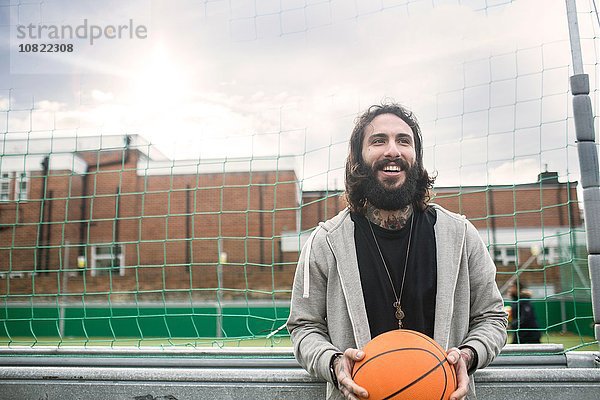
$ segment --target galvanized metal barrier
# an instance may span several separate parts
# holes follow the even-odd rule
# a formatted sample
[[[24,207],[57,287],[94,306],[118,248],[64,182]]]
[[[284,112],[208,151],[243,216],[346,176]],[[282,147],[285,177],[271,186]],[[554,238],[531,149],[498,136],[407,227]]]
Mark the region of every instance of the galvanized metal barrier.
[[[0,399],[53,400],[121,399],[126,400],[239,399],[318,399],[325,397],[325,384],[309,376],[295,361],[289,349],[160,349],[116,348],[111,349],[27,348],[0,349]],[[600,392],[599,352],[568,352],[563,354],[561,346],[548,345],[522,346],[508,345],[494,363],[486,369],[477,372],[474,377],[479,398],[489,400],[514,398],[528,400],[566,398],[582,400],[598,400]]]
[[[584,73],[584,67],[579,30],[576,0],[565,0],[569,32],[574,76],[573,74],[570,79],[570,85],[573,98],[573,112],[583,194],[584,217],[586,232],[586,240],[588,255],[588,264],[591,281],[595,334],[596,340],[600,340],[600,171],[597,145],[595,141],[594,114],[590,96],[590,80],[588,75]]]

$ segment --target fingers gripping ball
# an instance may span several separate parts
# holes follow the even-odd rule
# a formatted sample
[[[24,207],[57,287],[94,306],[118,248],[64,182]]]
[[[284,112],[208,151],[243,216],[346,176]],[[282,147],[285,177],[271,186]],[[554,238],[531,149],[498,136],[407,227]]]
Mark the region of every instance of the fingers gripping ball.
[[[355,363],[352,374],[352,379],[360,386],[364,387],[369,392],[369,400],[391,399],[398,400],[447,400],[456,389],[457,385],[455,369],[446,359],[446,353],[440,345],[426,335],[410,330],[396,330],[383,333],[372,340],[364,347],[365,357],[360,361]]]

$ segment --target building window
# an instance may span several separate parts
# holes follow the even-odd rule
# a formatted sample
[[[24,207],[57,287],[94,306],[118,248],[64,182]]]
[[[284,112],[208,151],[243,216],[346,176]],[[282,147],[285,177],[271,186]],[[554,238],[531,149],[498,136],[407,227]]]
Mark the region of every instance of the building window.
[[[6,173],[2,172],[0,178],[0,201],[4,202],[10,200],[9,196],[10,192],[10,177],[9,173]]]
[[[125,272],[125,256],[123,246],[114,244],[116,245],[102,245],[92,246],[91,272],[91,276],[104,275],[118,272],[120,276],[124,276]]]
[[[16,175],[17,180],[15,186],[16,194],[15,192],[15,197],[16,201],[27,200],[28,196],[27,197],[28,185],[28,180],[27,173],[25,172],[21,172]]]
[[[493,246],[493,258],[496,263],[500,263],[504,266],[512,265],[516,265],[517,257],[516,250],[515,246]]]
[[[559,258],[558,249],[554,247],[544,247],[543,251],[538,254],[537,256],[537,260],[536,260],[539,265],[547,264],[551,264],[555,263],[559,261]]]

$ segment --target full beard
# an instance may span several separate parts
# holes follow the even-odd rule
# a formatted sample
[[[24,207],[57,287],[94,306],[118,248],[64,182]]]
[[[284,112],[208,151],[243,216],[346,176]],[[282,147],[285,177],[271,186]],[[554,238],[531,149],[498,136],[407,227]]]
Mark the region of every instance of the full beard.
[[[411,166],[404,160],[396,162],[401,165],[403,171],[405,171],[405,181],[399,188],[387,188],[377,177],[377,173],[379,169],[380,165],[376,163],[369,169],[368,176],[366,177],[364,189],[365,197],[370,204],[379,209],[388,211],[404,209],[408,205],[413,203],[417,192],[419,172],[415,165]]]

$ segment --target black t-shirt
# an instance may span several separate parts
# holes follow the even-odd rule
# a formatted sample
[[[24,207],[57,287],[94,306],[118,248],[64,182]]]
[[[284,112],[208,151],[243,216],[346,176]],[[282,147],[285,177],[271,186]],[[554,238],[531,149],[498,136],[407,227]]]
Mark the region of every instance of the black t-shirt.
[[[351,217],[355,224],[355,231],[354,235],[363,294],[372,337],[388,331],[398,329],[398,323],[393,305],[396,300],[369,225],[371,225],[393,281],[396,292],[400,297],[400,292],[411,223],[410,218],[405,227],[397,231],[387,230],[369,222],[364,215],[352,213]],[[401,300],[401,305],[404,312],[403,329],[411,329],[433,337],[437,284],[436,245],[434,227],[436,220],[435,210],[429,207],[425,212],[415,211],[413,231],[405,280]]]

